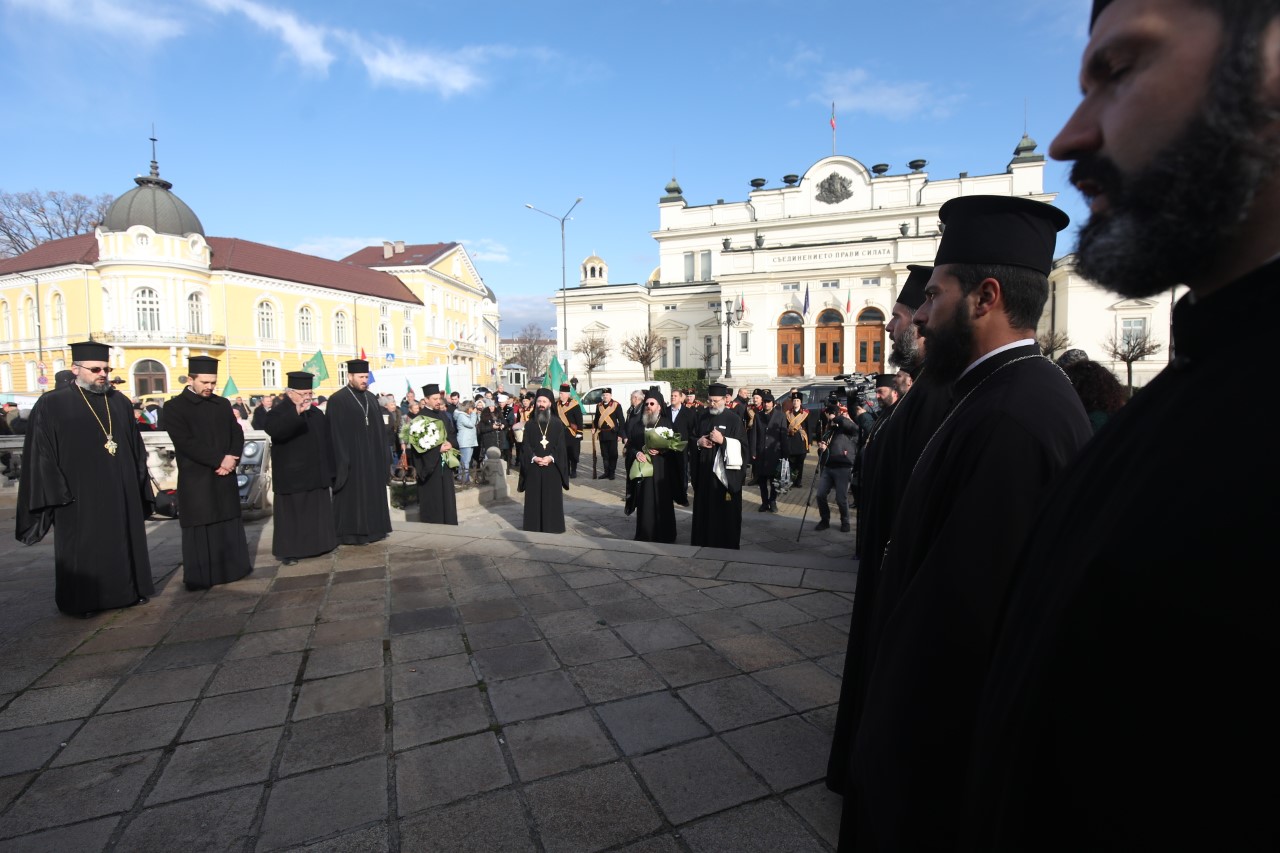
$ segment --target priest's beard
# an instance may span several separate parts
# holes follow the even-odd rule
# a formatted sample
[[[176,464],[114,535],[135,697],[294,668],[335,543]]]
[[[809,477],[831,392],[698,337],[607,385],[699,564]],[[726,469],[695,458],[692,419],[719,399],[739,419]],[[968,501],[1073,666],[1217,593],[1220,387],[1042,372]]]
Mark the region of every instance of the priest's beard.
[[[538,427],[544,430],[548,428],[551,420],[549,411],[545,409],[540,409],[534,414],[535,421]]]
[[[927,338],[929,371],[932,381],[943,384],[949,384],[957,380],[973,359],[973,349],[975,345],[975,335],[967,298],[958,302],[955,314],[947,325],[931,329],[925,329],[922,333]]]
[[[92,379],[86,380],[78,376],[75,379],[77,385],[84,390],[94,394],[103,395],[107,392],[109,385],[105,384],[100,385]]]
[[[907,328],[900,334],[893,337],[893,349],[888,359],[890,365],[910,373],[915,373],[923,361],[924,355],[920,342],[920,333],[914,324],[907,324]]]
[[[1105,193],[1108,209],[1091,217],[1080,230],[1077,251],[1079,273],[1128,298],[1150,297],[1181,282],[1197,278],[1218,263],[1250,211],[1259,188],[1275,174],[1277,156],[1272,143],[1257,129],[1274,113],[1258,99],[1257,47],[1244,46],[1219,64],[1201,108],[1178,137],[1157,153],[1143,170],[1126,176],[1107,158],[1093,154],[1079,159],[1072,170],[1071,181],[1090,179]]]
[[[724,405],[717,406],[711,404],[708,408],[709,413],[713,416],[718,416],[724,413],[725,409]]]
[[[660,418],[660,413],[647,411],[643,414],[642,419],[643,425],[647,428],[653,428],[657,426]]]

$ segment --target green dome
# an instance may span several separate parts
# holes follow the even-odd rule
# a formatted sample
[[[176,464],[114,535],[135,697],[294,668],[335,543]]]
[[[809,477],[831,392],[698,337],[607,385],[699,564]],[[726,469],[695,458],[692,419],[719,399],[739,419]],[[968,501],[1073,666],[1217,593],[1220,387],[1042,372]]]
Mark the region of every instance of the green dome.
[[[194,233],[204,236],[204,229],[199,219],[187,204],[171,192],[172,183],[159,177],[158,164],[152,160],[150,175],[135,178],[136,187],[117,198],[106,213],[101,227],[111,231],[123,231],[135,225],[144,225],[159,233],[181,236]]]

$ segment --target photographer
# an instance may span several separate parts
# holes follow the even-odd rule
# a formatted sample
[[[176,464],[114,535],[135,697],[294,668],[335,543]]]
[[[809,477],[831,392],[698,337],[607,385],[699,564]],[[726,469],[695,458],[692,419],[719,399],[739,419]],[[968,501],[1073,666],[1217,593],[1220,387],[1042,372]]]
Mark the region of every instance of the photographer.
[[[850,475],[858,453],[855,437],[859,429],[842,410],[837,399],[832,394],[824,408],[817,446],[820,472],[817,488],[816,500],[820,519],[814,529],[819,531],[828,529],[830,525],[830,510],[827,500],[828,493],[834,488],[841,519],[840,532],[850,532],[848,499]]]

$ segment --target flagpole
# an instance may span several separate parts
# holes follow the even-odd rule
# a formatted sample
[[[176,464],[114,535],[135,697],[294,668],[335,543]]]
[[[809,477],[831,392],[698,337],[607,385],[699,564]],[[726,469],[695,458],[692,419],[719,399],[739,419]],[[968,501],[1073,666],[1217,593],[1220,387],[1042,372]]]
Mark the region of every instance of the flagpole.
[[[836,131],[837,125],[836,118],[835,103],[833,100],[832,105],[832,110],[830,124],[832,132],[832,155],[836,156]]]

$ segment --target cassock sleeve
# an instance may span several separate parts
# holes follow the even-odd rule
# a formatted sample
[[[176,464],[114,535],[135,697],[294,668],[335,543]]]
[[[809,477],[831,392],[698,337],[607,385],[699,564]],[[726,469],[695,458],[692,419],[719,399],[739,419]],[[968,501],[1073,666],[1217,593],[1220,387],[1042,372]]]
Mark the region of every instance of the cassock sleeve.
[[[24,439],[22,465],[16,519],[16,538],[24,544],[31,545],[41,541],[53,524],[53,508],[70,504],[74,498],[60,469],[50,424],[46,423],[43,411],[42,400],[38,400],[32,410]]]
[[[262,419],[262,428],[271,438],[274,443],[286,443],[306,433],[308,429],[306,421],[297,411],[296,407],[290,401],[284,405],[275,407]]]
[[[554,465],[559,474],[563,491],[569,491],[567,440],[566,436],[567,432],[562,426],[552,440],[550,451],[554,458]]]
[[[335,406],[342,388],[329,399],[325,415],[329,422],[329,435],[333,458],[334,469],[333,488],[334,493],[340,491],[345,487],[351,464],[351,457],[341,435],[346,427],[345,421],[344,406],[340,402]]]

